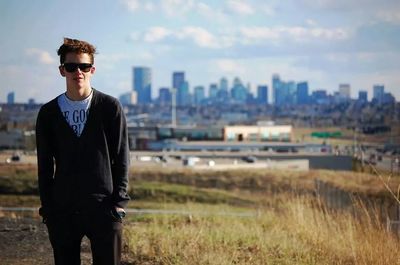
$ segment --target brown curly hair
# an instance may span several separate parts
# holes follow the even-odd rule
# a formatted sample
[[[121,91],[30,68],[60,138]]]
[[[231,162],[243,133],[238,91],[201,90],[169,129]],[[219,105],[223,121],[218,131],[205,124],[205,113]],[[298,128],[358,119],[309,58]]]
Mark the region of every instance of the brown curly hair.
[[[96,48],[88,42],[75,39],[65,38],[64,37],[64,42],[60,47],[57,52],[57,53],[60,57],[60,64],[62,64],[65,62],[65,58],[67,53],[72,52],[79,54],[83,53],[87,53],[90,57],[91,62],[93,65],[94,61],[94,55],[96,52]]]

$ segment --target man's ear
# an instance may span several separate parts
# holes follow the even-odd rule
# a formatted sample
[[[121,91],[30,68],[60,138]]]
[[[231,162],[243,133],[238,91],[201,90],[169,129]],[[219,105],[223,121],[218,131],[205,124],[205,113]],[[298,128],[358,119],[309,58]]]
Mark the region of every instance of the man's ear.
[[[59,69],[61,76],[65,77],[65,70],[63,66],[59,66]]]
[[[91,74],[94,74],[96,70],[95,66],[92,66],[91,71],[90,70]]]

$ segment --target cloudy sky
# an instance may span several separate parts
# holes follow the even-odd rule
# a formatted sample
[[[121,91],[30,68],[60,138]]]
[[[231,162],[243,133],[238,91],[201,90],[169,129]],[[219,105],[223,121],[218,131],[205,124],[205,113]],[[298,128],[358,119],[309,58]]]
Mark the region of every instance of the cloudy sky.
[[[207,86],[225,76],[231,84],[236,75],[255,90],[258,84],[267,84],[270,88],[272,74],[278,73],[284,81],[308,81],[311,90],[325,89],[331,92],[336,91],[340,83],[350,83],[352,91],[352,97],[356,97],[358,90],[367,90],[371,99],[373,84],[383,84],[399,101],[400,97],[400,0],[224,0],[220,1],[202,0],[198,1],[190,0],[71,0],[67,1],[51,0],[0,0],[0,102],[5,102],[7,93],[15,90],[17,102],[25,102],[30,98],[35,98],[37,102],[48,101],[64,91],[66,82],[59,76],[58,69],[59,60],[56,52],[64,37],[83,39],[93,43],[98,49],[96,60],[97,72],[93,79],[93,86],[116,97],[132,89],[132,66],[147,66],[152,68],[153,82],[153,96],[157,96],[159,87],[170,87],[172,71],[184,71],[191,88],[198,85]]]

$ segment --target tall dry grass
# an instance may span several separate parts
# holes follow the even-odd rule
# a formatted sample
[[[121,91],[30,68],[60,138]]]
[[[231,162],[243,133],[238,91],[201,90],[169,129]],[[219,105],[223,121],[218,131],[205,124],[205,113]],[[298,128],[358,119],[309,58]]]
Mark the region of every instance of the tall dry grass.
[[[309,197],[294,197],[288,196],[279,207],[273,210],[266,208],[261,210],[253,217],[243,218],[224,216],[208,216],[196,215],[183,217],[179,216],[157,216],[142,218],[140,222],[135,222],[127,227],[125,231],[126,241],[132,256],[138,264],[208,264],[212,265],[245,264],[373,264],[400,264],[399,241],[394,235],[389,233],[375,222],[375,218],[366,211],[362,218],[355,218],[351,214],[336,212],[330,212],[322,206],[315,203],[315,200]],[[202,206],[191,205],[192,211],[199,212]]]

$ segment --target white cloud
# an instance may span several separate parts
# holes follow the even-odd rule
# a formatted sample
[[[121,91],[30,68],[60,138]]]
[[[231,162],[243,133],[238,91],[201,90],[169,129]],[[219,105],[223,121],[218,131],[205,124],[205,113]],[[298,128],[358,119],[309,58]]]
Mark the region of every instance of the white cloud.
[[[155,10],[155,4],[150,0],[121,0],[122,3],[129,11],[134,12],[142,11],[142,10],[151,12]]]
[[[308,19],[307,18],[306,23],[308,26],[314,27],[318,25],[318,23],[312,19]]]
[[[129,10],[134,12],[138,10],[141,6],[139,2],[139,0],[123,0],[122,2],[128,9]]]
[[[228,21],[228,16],[222,12],[223,11],[211,7],[203,2],[199,2],[196,6],[196,11],[199,15],[208,20],[211,20],[219,22],[224,22]]]
[[[399,24],[400,22],[400,10],[384,10],[386,11],[381,11],[377,13],[377,18],[386,22],[394,23],[395,24]]]
[[[16,95],[16,102],[25,102],[30,98],[34,98],[38,102],[44,102],[49,100],[62,92],[65,86],[63,78],[59,75],[57,67],[34,67],[20,63],[16,65],[12,65],[0,66],[0,76],[2,77],[1,82],[2,86],[7,89],[0,89],[0,98],[4,99],[6,94],[11,91],[14,91]],[[24,75],[24,79],[20,77]]]
[[[212,48],[219,48],[220,46],[216,37],[212,34],[203,28],[199,27],[186,27],[182,29],[182,34],[178,33],[177,35],[182,37],[185,38],[189,38],[193,40],[197,45],[201,47]]]
[[[358,1],[342,0],[300,0],[302,1],[298,1],[299,5],[303,5],[318,9],[327,10],[345,10],[351,8],[359,8],[360,4]],[[366,2],[373,2],[373,0],[363,0],[364,2],[363,8],[365,4],[369,4]]]
[[[259,10],[266,15],[266,16],[271,17],[276,15],[276,10],[271,6],[264,4],[266,5],[261,6]]]
[[[143,37],[144,41],[149,42],[156,42],[160,41],[164,39],[168,36],[171,35],[171,31],[163,27],[152,27],[145,33]]]
[[[141,33],[136,32],[131,34],[131,38],[136,41],[142,40],[148,43],[159,43],[164,41],[168,39],[171,41],[183,41],[190,40],[199,47],[206,48],[221,48],[226,47],[231,45],[231,39],[222,37],[220,39],[205,29],[201,27],[197,27],[189,26],[174,30],[169,29],[159,26],[156,27],[152,27]]]
[[[266,27],[241,27],[238,32],[242,35],[244,43],[251,43],[258,40],[262,41],[269,40],[277,40],[279,39],[281,35],[279,31],[272,28]]]
[[[339,28],[333,28],[333,29],[317,27],[299,27],[301,26],[293,27],[260,27],[255,26],[251,27],[241,27],[239,31],[241,35],[240,39],[244,41],[245,44],[253,44],[262,43],[266,41],[280,41],[286,39],[292,40],[300,42],[307,42],[317,40],[343,40],[349,37],[349,33],[345,29]]]
[[[187,13],[193,9],[195,5],[193,0],[160,0],[161,9],[162,9],[167,16],[182,16],[182,15]]]
[[[56,60],[51,56],[49,52],[34,48],[27,48],[25,51],[28,56],[32,57],[36,57],[35,60],[42,64],[52,64],[56,62]]]
[[[217,66],[218,70],[225,74],[235,74],[240,75],[244,73],[245,73],[245,68],[242,66],[237,62],[233,60],[227,59],[221,59],[216,61],[214,64]]]
[[[351,58],[351,54],[345,53],[328,53],[324,55],[323,54],[323,59],[324,58],[328,61],[332,63],[348,63]]]
[[[153,13],[159,15],[167,16],[169,18],[186,18],[189,16],[197,15],[207,20],[212,20],[216,22],[225,22],[229,21],[229,16],[220,9],[211,6],[203,1],[185,0],[121,0],[121,2],[130,12],[135,13],[144,12]],[[234,13],[243,12],[244,11],[238,11]]]
[[[255,13],[255,11],[253,7],[249,4],[244,1],[240,0],[228,0],[226,4],[227,4],[228,9],[233,12],[240,15],[251,15]]]
[[[144,9],[147,11],[151,11],[155,10],[155,6],[154,3],[153,3],[149,1],[150,2],[145,3],[144,5]]]
[[[174,29],[159,26],[149,28],[142,32],[136,32],[131,34],[131,38],[135,41],[153,44],[166,44],[172,47],[177,45],[181,46],[191,42],[196,46],[201,48],[212,49],[239,48],[241,49],[255,45],[262,45],[273,48],[278,48],[283,51],[294,43],[301,44],[323,46],[331,46],[333,42],[339,42],[350,39],[351,35],[349,31],[345,29],[339,28],[305,27],[298,26],[296,27],[257,27],[259,26],[233,28],[217,29],[213,32],[203,27],[190,26]],[[299,49],[304,46],[298,46]]]
[[[314,28],[312,29],[304,32],[305,37],[308,37],[309,34],[311,37],[328,40],[343,40],[348,38],[349,37],[349,33],[345,29],[339,28],[328,29],[324,28]]]

